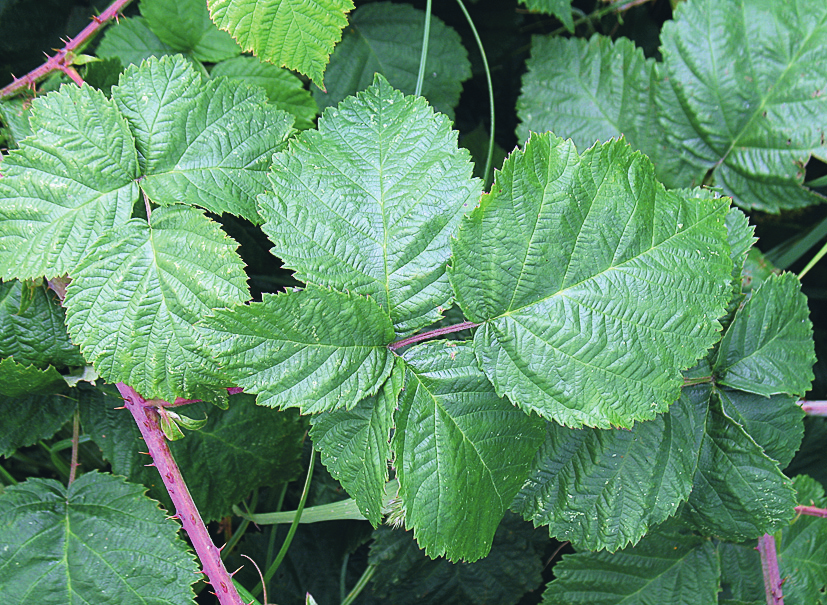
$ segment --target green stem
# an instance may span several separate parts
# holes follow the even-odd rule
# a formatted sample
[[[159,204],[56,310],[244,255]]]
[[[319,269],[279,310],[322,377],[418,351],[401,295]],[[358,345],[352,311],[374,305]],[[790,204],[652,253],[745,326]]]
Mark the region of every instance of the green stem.
[[[486,54],[476,27],[462,0],[457,1],[470,27],[480,52],[486,76],[488,89],[490,112],[489,143],[486,160],[485,170],[483,174],[484,184],[484,190],[487,191],[491,183],[491,175],[495,133],[495,107],[492,80]]]
[[[283,544],[273,563],[269,566],[264,576],[263,581],[252,592],[253,596],[257,597],[261,592],[264,584],[268,583],[276,572],[286,554],[289,547],[300,522],[301,516],[308,496],[315,463],[315,452],[311,451],[310,461],[304,486],[300,501],[293,521]]]
[[[341,602],[346,598],[346,586],[347,568],[349,560],[349,553],[345,553],[342,564],[340,568],[339,587],[340,594],[339,598]]]
[[[223,561],[233,550],[245,533],[250,524],[250,520],[244,517],[241,523],[230,539],[221,550],[221,557]],[[254,491],[253,494],[251,504],[252,509],[255,510],[258,499],[258,491]]]
[[[39,445],[49,456],[51,461],[57,472],[68,480],[70,474],[69,469],[64,460],[61,459],[58,451],[54,450],[41,441]]]
[[[348,595],[341,603],[341,605],[351,605],[367,585],[372,578],[376,570],[376,566],[372,564],[367,567],[357,583]]]
[[[808,263],[804,268],[798,275],[799,280],[811,270],[827,253],[827,243],[825,243],[819,251]]]
[[[79,419],[79,409],[75,409],[73,421],[73,430],[71,442],[71,455],[70,472],[68,482],[69,486],[75,480],[77,468],[79,465],[78,460],[79,438],[79,432],[80,428]]]
[[[417,96],[421,95],[424,79],[425,66],[427,58],[429,41],[432,6],[432,0],[427,0],[423,39],[418,75],[414,94]]]
[[[714,376],[705,376],[704,377],[690,378],[684,378],[683,385],[684,387],[689,386],[697,386],[695,385],[714,383]]]
[[[4,467],[0,466],[0,477],[5,485],[17,485],[18,483],[8,471]]]

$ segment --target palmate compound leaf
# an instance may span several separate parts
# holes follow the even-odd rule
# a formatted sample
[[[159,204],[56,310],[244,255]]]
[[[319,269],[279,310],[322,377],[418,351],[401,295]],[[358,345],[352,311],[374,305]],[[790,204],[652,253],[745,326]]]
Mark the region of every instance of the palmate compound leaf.
[[[242,262],[235,252],[236,244],[198,209],[176,205],[154,210],[149,222],[133,219],[103,235],[75,272],[65,300],[69,332],[98,372],[107,382],[126,382],[148,399],[157,398],[173,401],[176,397],[225,400],[229,382],[201,341],[194,324],[213,309],[243,302],[249,298]]]
[[[130,67],[122,76],[119,85],[112,90],[112,97],[129,123],[135,139],[142,173],[141,187],[155,203],[164,204],[176,202],[197,205],[216,213],[229,212],[259,223],[255,207],[255,197],[264,191],[267,181],[266,174],[272,154],[283,147],[292,130],[292,116],[268,104],[263,90],[226,79],[204,80],[182,56],[150,58],[139,67]]]
[[[326,74],[327,92],[315,89],[312,94],[322,109],[336,105],[348,96],[365,89],[373,82],[375,73],[380,73],[396,88],[411,95],[415,92],[425,24],[425,13],[407,4],[377,2],[361,6],[351,14],[347,29],[332,55]],[[462,82],[471,77],[471,67],[467,53],[457,32],[434,15],[431,20],[426,73],[422,86],[422,94],[436,110],[452,118],[462,90]]]
[[[381,521],[385,496],[385,486],[388,479],[388,461],[390,457],[390,434],[393,423],[393,415],[404,376],[404,370],[396,365],[391,375],[376,395],[363,399],[351,409],[340,409],[321,413],[311,418],[312,427],[310,434],[315,448],[321,452],[321,459],[332,475],[354,499],[363,515],[376,527]]]
[[[637,545],[612,554],[604,552],[586,552],[563,556],[562,560],[554,568],[556,579],[549,584],[543,596],[543,605],[648,605],[659,604],[680,605],[712,605],[717,603],[718,581],[720,574],[720,561],[712,541],[668,529],[660,528],[649,534]]]
[[[53,480],[35,478],[7,488],[0,498],[0,597],[4,603],[95,603],[99,605],[175,605],[192,602],[194,595],[190,585],[195,581],[198,568],[185,543],[177,537],[178,524],[168,519],[155,501],[144,496],[142,486],[127,483],[123,478],[91,471],[80,476],[68,488]]]
[[[639,540],[649,529],[675,513],[680,503],[686,501],[692,488],[698,450],[696,444],[703,429],[703,417],[687,397],[683,397],[664,414],[651,421],[638,423],[630,430],[570,429],[548,422],[546,439],[536,456],[528,478],[511,507],[537,526],[548,525],[550,534],[560,541],[570,541],[576,549],[615,551]]]
[[[104,94],[87,86],[63,85],[60,90],[34,100],[30,122],[36,134],[23,140],[2,162],[0,185],[0,275],[3,279],[18,278],[55,277],[70,272],[85,253],[87,247],[109,228],[127,220],[138,197],[138,186],[135,181],[139,174],[134,141],[128,125],[115,106]]]
[[[393,355],[386,346],[395,339],[388,315],[371,299],[350,293],[343,293],[310,285],[306,289],[265,296],[262,302],[219,310],[201,322],[205,336],[223,368],[236,384],[249,393],[258,394],[258,404],[278,408],[300,407],[302,414],[329,411],[338,408],[352,409],[361,399],[376,393],[393,369]]]
[[[694,174],[668,183],[674,186],[698,185],[710,171],[713,183],[740,206],[772,212],[823,202],[822,197],[803,187],[804,165],[811,156],[827,158],[823,124],[827,118],[827,95],[822,94],[827,73],[827,5],[820,0],[742,0],[724,3],[709,0],[684,3],[663,29],[662,49],[668,77],[658,94],[659,116],[670,145],[680,150],[681,157],[695,168]]]
[[[812,370],[815,359],[812,325],[808,317],[807,300],[801,292],[801,283],[793,273],[771,276],[758,287],[736,315],[722,339],[714,369],[719,384],[765,396],[784,393],[801,396],[809,389],[814,376]]]
[[[330,54],[342,35],[342,30],[347,24],[346,13],[353,9],[352,0],[207,0],[212,20],[220,28],[230,33],[245,51],[251,51],[261,59],[306,74],[318,87],[323,89],[323,75]]]
[[[405,96],[391,87],[379,74],[370,88],[325,111],[319,122],[318,131],[306,131],[290,142],[289,151],[275,155],[270,179],[272,192],[259,197],[259,211],[265,222],[263,229],[274,243],[273,252],[304,281],[371,296],[391,316],[397,334],[405,335],[435,322],[450,305],[453,294],[444,268],[451,252],[449,238],[464,211],[476,205],[482,182],[471,177],[472,168],[467,150],[457,148],[457,136],[446,117],[432,112],[423,98]]]
[[[726,238],[727,200],[666,191],[655,179],[651,163],[621,140],[598,145],[579,155],[571,142],[548,135],[532,135],[523,151],[515,151],[503,166],[490,193],[462,223],[453,246],[454,258],[449,273],[458,301],[469,320],[482,324],[474,336],[474,349],[481,367],[498,391],[520,407],[567,426],[631,427],[635,421],[652,419],[678,397],[683,380],[680,371],[694,364],[718,338],[718,320],[729,297],[731,264]]]
[[[406,383],[400,397],[396,428],[392,442],[399,485],[399,493],[405,512],[405,526],[414,530],[414,535],[429,557],[445,555],[448,559],[474,561],[488,554],[494,534],[507,508],[525,480],[533,457],[543,439],[543,423],[535,416],[528,416],[498,395],[479,369],[470,344],[447,341],[434,341],[411,348],[403,356],[406,373]]]

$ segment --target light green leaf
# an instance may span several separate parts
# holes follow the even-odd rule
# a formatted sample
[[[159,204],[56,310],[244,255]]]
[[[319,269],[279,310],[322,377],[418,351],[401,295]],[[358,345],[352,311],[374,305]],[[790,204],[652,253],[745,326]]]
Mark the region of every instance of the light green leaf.
[[[175,49],[161,41],[158,37],[149,27],[146,20],[142,17],[120,19],[118,24],[107,28],[96,50],[96,55],[101,58],[118,58],[124,66],[135,65],[140,65],[142,61],[151,57],[158,57],[175,54]]]
[[[683,512],[683,518],[703,534],[737,542],[758,537],[765,533],[771,533],[789,523],[794,514],[795,498],[789,480],[779,470],[777,462],[768,457],[743,428],[724,413],[716,396],[708,402],[699,402],[698,406],[706,417],[703,438],[700,446],[693,488]]]
[[[323,89],[323,74],[330,54],[342,35],[342,30],[347,24],[346,13],[353,9],[352,0],[207,0],[212,19],[218,27],[229,32],[245,51],[251,51],[261,59],[306,74],[318,87]]]
[[[770,457],[777,461],[780,468],[785,468],[791,461],[801,444],[804,432],[803,420],[805,415],[800,406],[796,403],[798,398],[787,395],[776,395],[769,398],[759,395],[722,388],[718,393],[725,414],[740,425],[764,451]]]
[[[782,393],[801,396],[808,390],[813,379],[812,366],[815,362],[814,344],[806,300],[800,291],[800,282],[794,274],[787,273],[779,276],[772,275],[755,291],[738,313],[722,339],[714,368],[719,384],[766,396]]]
[[[205,0],[178,0],[171,2],[164,0],[141,0],[140,10],[149,27],[163,43],[168,45],[177,52],[190,53],[197,60],[213,63],[241,54],[241,49],[229,34],[216,28],[211,21]]]
[[[657,83],[655,61],[644,57],[643,50],[626,37],[614,41],[607,37],[595,35],[590,39],[538,36],[532,37],[532,49],[517,106],[518,116],[522,123],[517,127],[518,140],[527,140],[530,131],[539,132],[552,131],[559,136],[572,139],[577,146],[584,149],[598,142],[623,135],[632,146],[642,151],[655,161],[663,136],[656,120],[654,96]]]
[[[275,155],[270,177],[272,193],[259,197],[259,210],[265,221],[263,228],[275,245],[272,251],[296,272],[297,279],[370,296],[389,313],[398,335],[405,335],[439,320],[442,310],[449,308],[453,296],[444,267],[450,255],[449,238],[464,211],[475,205],[482,183],[472,177],[468,151],[458,149],[456,135],[445,115],[435,115],[422,98],[403,96],[377,74],[373,87],[326,110],[319,120],[319,131],[306,131],[290,143],[289,152]]]
[[[529,11],[549,14],[553,15],[561,21],[570,33],[574,33],[574,25],[571,7],[572,0],[520,0],[520,3],[526,6]]]
[[[54,294],[43,285],[37,286],[15,281],[0,283],[0,357],[14,357],[17,362],[44,368],[51,364],[57,366],[81,366],[86,364],[78,348],[69,339],[64,322],[65,315]],[[28,307],[22,310],[23,298],[28,298]]]
[[[474,561],[488,554],[495,531],[509,505],[525,480],[533,457],[543,438],[542,422],[525,414],[497,395],[478,368],[470,344],[447,341],[433,341],[410,349],[404,354],[407,382],[400,398],[396,429],[392,444],[399,483],[399,495],[404,506],[406,527],[413,528],[416,539],[430,557],[444,556],[453,561],[460,559]]]
[[[204,320],[205,334],[222,365],[235,383],[249,393],[259,394],[258,405],[283,408],[300,407],[303,414],[344,408],[351,409],[363,398],[375,394],[393,369],[393,356],[386,346],[395,339],[387,313],[368,298],[312,286],[303,290],[265,296],[262,302],[219,311]]]
[[[648,605],[658,603],[674,605],[716,604],[719,587],[720,563],[712,542],[698,537],[674,532],[657,531],[649,534],[637,545],[612,554],[602,552],[565,555],[554,568],[556,579],[549,584],[543,598],[544,605]]]
[[[827,6],[820,0],[718,2],[714,0],[703,0],[680,4],[673,21],[665,23],[662,34],[664,62],[668,78],[658,100],[662,124],[671,146],[679,150],[682,158],[696,169],[696,174],[711,173],[711,181],[743,207],[772,212],[805,206],[823,201],[822,197],[803,187],[804,167],[811,155],[827,158],[827,147],[822,138],[822,125],[827,119],[827,95],[820,94],[827,75]],[[680,186],[702,184],[696,179],[670,184]]]
[[[473,341],[479,363],[498,391],[520,407],[567,426],[631,427],[635,421],[652,419],[678,397],[682,383],[680,371],[693,365],[718,338],[718,321],[729,296],[730,263],[725,221],[729,201],[666,191],[654,178],[651,163],[620,140],[596,146],[579,156],[573,144],[549,135],[532,135],[523,151],[514,151],[498,174],[492,190],[462,223],[453,247],[455,257],[449,272],[458,302],[469,320],[480,324]]]
[[[546,440],[534,460],[532,472],[511,507],[537,526],[548,525],[550,534],[560,541],[570,541],[576,549],[613,551],[638,541],[652,527],[675,513],[679,504],[688,498],[697,459],[696,436],[703,428],[703,421],[689,400],[682,398],[668,412],[649,422],[638,423],[630,430],[569,429],[548,422]]]
[[[245,301],[249,298],[242,261],[235,253],[236,244],[224,235],[219,226],[193,207],[175,206],[153,210],[150,224],[137,218],[105,234],[75,273],[65,301],[69,331],[101,376],[108,381],[127,383],[148,399],[157,398],[172,402],[176,397],[224,400],[229,382],[210,353],[203,346],[193,325],[215,308]],[[194,251],[182,257],[181,250]]]
[[[394,410],[402,383],[404,372],[401,367],[397,367],[376,395],[362,400],[349,410],[341,409],[322,413],[311,418],[312,428],[310,434],[316,449],[321,452],[321,459],[332,475],[355,500],[361,512],[375,527],[382,521],[385,506],[390,450],[389,442]]]
[[[0,535],[0,598],[5,603],[94,603],[100,605],[139,605],[150,602],[160,605],[175,605],[191,602],[194,596],[191,585],[196,579],[198,568],[185,543],[177,537],[178,524],[165,518],[157,503],[143,495],[144,487],[124,482],[123,478],[92,472],[80,476],[67,488],[54,480],[36,478],[6,489],[0,497],[0,526],[5,529]]]
[[[52,365],[43,370],[35,366],[18,363],[11,357],[0,360],[0,396],[14,398],[22,397],[31,394],[47,394],[62,390],[67,386],[62,376]]]
[[[138,169],[133,140],[127,124],[113,103],[100,92],[87,86],[74,85],[63,85],[60,90],[34,100],[30,122],[37,135],[26,139],[3,160],[0,189],[0,278],[36,278],[44,275],[49,278],[71,272],[93,242],[107,229],[127,221],[138,196]]]
[[[140,165],[145,175],[140,187],[157,203],[166,204],[176,202],[198,205],[215,213],[230,212],[258,223],[254,197],[265,190],[266,174],[272,153],[282,148],[291,132],[292,117],[267,104],[263,91],[226,80],[205,82],[181,56],[147,60],[140,68],[128,68],[112,92],[113,99],[127,119],[135,137]]]
[[[314,127],[314,121],[318,114],[318,107],[310,92],[304,88],[302,80],[287,70],[261,61],[254,57],[241,56],[226,60],[214,66],[211,72],[212,78],[225,77],[264,89],[270,104],[293,115],[296,119],[295,128],[302,130]]]
[[[407,94],[415,93],[426,13],[406,4],[377,2],[359,7],[350,17],[347,29],[332,55],[326,73],[327,91],[314,90],[312,94],[322,109],[336,105],[347,97],[367,88],[373,82],[375,73],[380,73],[396,88]],[[421,93],[437,111],[452,118],[462,90],[462,83],[471,77],[471,68],[466,51],[457,32],[437,17],[432,16],[425,76]]]

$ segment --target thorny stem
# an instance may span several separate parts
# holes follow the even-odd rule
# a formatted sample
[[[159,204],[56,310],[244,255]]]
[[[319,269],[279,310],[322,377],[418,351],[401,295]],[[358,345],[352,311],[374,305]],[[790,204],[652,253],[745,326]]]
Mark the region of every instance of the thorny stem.
[[[61,71],[78,84],[82,84],[83,80],[72,66],[75,51],[83,47],[100,28],[112,19],[117,17],[121,12],[132,0],[116,0],[98,16],[92,17],[92,22],[88,25],[74,38],[68,41],[63,48],[59,50],[43,64],[22,77],[16,79],[0,91],[0,99],[11,96],[23,88],[33,88],[36,83],[54,71]]]
[[[395,351],[406,346],[441,336],[447,334],[473,328],[479,326],[480,324],[468,321],[457,324],[436,329],[409,337],[392,343],[388,345],[388,349]]]
[[[70,471],[68,481],[69,486],[76,479],[76,470],[79,465],[78,460],[79,438],[79,408],[74,411],[73,426],[71,456]]]
[[[818,517],[827,518],[827,509],[813,506],[800,505],[795,507],[795,512],[798,514]]]
[[[775,538],[769,534],[764,534],[758,541],[757,549],[760,556],[763,574],[767,605],[784,605],[782,589],[782,582],[779,571],[777,557]]]
[[[125,406],[133,416],[145,442],[154,464],[158,471],[176,510],[175,517],[179,519],[188,535],[203,566],[203,571],[212,586],[221,605],[245,605],[238,593],[226,569],[189,492],[179,469],[171,453],[159,424],[159,417],[154,403],[146,400],[132,388],[123,383],[117,383],[117,387],[125,402]]]

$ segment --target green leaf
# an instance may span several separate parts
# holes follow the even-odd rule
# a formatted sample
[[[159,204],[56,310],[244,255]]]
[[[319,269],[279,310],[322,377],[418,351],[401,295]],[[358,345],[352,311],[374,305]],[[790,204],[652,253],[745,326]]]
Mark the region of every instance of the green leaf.
[[[342,30],[347,24],[346,13],[354,8],[351,0],[207,0],[211,17],[218,27],[229,32],[245,51],[251,51],[261,59],[305,74],[322,90],[324,70],[334,46],[341,38]]]
[[[800,406],[796,403],[798,398],[787,395],[776,395],[769,398],[759,395],[721,388],[718,393],[725,414],[741,425],[750,436],[764,451],[767,455],[777,461],[781,469],[785,468],[790,462],[801,444],[804,432],[803,420],[805,415]]]
[[[0,456],[9,457],[19,448],[35,444],[41,440],[50,438],[70,419],[76,408],[76,401],[64,393],[48,394],[35,393],[17,398],[0,397],[0,447]],[[3,361],[0,366],[7,362]]]
[[[349,410],[341,409],[322,413],[311,418],[312,427],[310,434],[316,449],[321,452],[321,459],[332,475],[353,497],[363,515],[376,527],[382,520],[385,501],[385,485],[388,480],[388,461],[390,457],[390,434],[398,393],[402,385],[403,371],[396,370],[376,395],[362,400]]]
[[[535,417],[528,416],[497,395],[478,367],[470,344],[436,341],[413,347],[404,354],[407,380],[400,398],[396,429],[392,444],[407,528],[413,528],[416,539],[430,557],[445,555],[451,560],[463,559],[472,561],[488,555],[496,529],[509,505],[527,476],[532,459],[543,438],[542,423]]]
[[[30,102],[20,99],[14,98],[12,99],[4,99],[0,104],[0,119],[5,127],[4,132],[10,137],[9,142],[9,147],[16,147],[26,137],[33,133],[29,124],[30,106]]]
[[[124,482],[123,478],[92,472],[79,476],[68,488],[53,480],[35,478],[6,489],[0,497],[0,527],[5,528],[0,537],[0,598],[6,603],[84,603],[134,605],[150,602],[162,605],[176,605],[191,601],[194,595],[190,586],[196,579],[197,566],[185,543],[177,537],[178,524],[164,517],[156,503],[143,495],[144,487]]]
[[[365,89],[373,82],[375,73],[380,73],[396,88],[408,94],[415,93],[426,13],[406,4],[395,4],[388,2],[377,2],[362,6],[352,13],[347,29],[332,55],[326,73],[327,91],[314,90],[313,95],[321,109],[336,105],[347,97]],[[462,83],[471,77],[471,66],[465,49],[457,32],[432,15],[425,76],[421,93],[437,111],[452,118],[462,90]]]
[[[730,263],[725,221],[729,201],[666,191],[654,178],[651,163],[620,140],[596,146],[579,156],[573,144],[549,135],[532,135],[523,151],[515,151],[505,163],[491,191],[462,223],[453,247],[454,259],[449,273],[459,304],[470,321],[484,324],[475,331],[474,346],[480,365],[497,390],[523,409],[568,426],[631,427],[635,421],[653,418],[678,397],[683,380],[680,371],[694,364],[718,338],[718,321],[729,296]]]
[[[204,320],[205,333],[217,357],[235,383],[249,393],[259,394],[258,405],[283,408],[300,407],[303,414],[334,410],[343,407],[351,410],[362,398],[375,394],[389,375],[393,366],[393,355],[386,347],[394,338],[389,318],[381,308],[368,298],[312,286],[304,290],[272,295],[265,294],[262,302],[219,311]]]
[[[69,339],[64,322],[65,315],[54,294],[43,286],[33,286],[15,281],[0,283],[0,357],[14,357],[17,362],[25,364],[33,364],[43,369],[51,364],[57,366],[80,366],[86,363],[79,350]],[[27,308],[21,311],[25,299],[29,300]]]
[[[87,86],[70,85],[33,101],[30,123],[37,136],[27,138],[3,160],[0,186],[0,276],[5,279],[16,277],[21,279],[45,276],[49,278],[71,272],[93,242],[107,229],[127,221],[138,196],[138,169],[133,140],[127,124],[113,103],[100,92]]]
[[[161,41],[155,33],[150,29],[146,19],[142,17],[120,19],[117,25],[109,27],[105,32],[96,50],[96,55],[101,58],[118,58],[124,66],[139,65],[147,58],[175,54],[175,49]]]
[[[457,137],[445,115],[435,115],[422,98],[403,96],[377,74],[373,87],[324,112],[317,131],[305,131],[290,143],[289,152],[276,154],[270,179],[273,193],[259,197],[259,210],[265,221],[263,228],[275,245],[272,251],[296,272],[296,279],[370,296],[389,313],[398,335],[405,335],[439,320],[442,310],[450,307],[452,293],[444,267],[450,255],[449,239],[464,210],[475,205],[482,183],[472,178],[468,152],[457,148]]]
[[[794,274],[771,275],[752,295],[738,313],[722,339],[714,368],[719,384],[766,396],[783,393],[801,396],[808,390],[813,379],[812,366],[815,362],[814,344],[806,300],[800,291],[800,282]]]
[[[14,398],[22,397],[29,394],[47,394],[63,390],[67,385],[61,374],[52,365],[43,370],[34,366],[17,363],[13,358],[0,359],[0,396]]]
[[[176,397],[225,400],[228,381],[210,354],[203,346],[193,325],[213,309],[247,300],[249,296],[242,262],[235,253],[236,244],[197,209],[177,205],[153,210],[149,225],[141,219],[134,219],[102,236],[95,249],[80,265],[69,288],[65,301],[69,331],[101,376],[108,381],[127,383],[148,399],[157,398],[172,402]],[[198,252],[182,257],[181,250]]]
[[[144,177],[140,185],[152,200],[160,204],[179,203],[194,204],[216,213],[229,212],[256,222],[255,197],[266,189],[266,173],[272,153],[282,148],[291,132],[292,117],[267,104],[263,91],[226,80],[204,81],[181,56],[149,60],[138,68],[129,67],[112,93],[113,99],[128,120],[136,141],[138,157]]]
[[[390,603],[397,605],[420,605],[424,603],[483,605],[515,605],[520,599],[521,595],[538,587],[541,582],[542,561],[540,557],[547,540],[538,537],[529,524],[522,522],[515,515],[507,515],[497,529],[490,554],[485,558],[474,563],[452,563],[443,558],[432,560],[419,548],[410,533],[383,527],[374,532],[370,551],[369,564],[376,565],[371,594],[366,596],[367,605]]]
[[[296,119],[295,128],[302,130],[314,127],[314,122],[318,114],[318,107],[310,92],[304,88],[302,80],[287,70],[261,61],[254,57],[241,56],[226,60],[214,66],[211,72],[213,78],[228,77],[234,80],[244,82],[249,85],[263,88],[270,103],[276,107],[293,115]]]
[[[708,402],[698,402],[706,417],[703,437],[700,446],[693,488],[683,512],[683,518],[704,535],[737,542],[758,537],[765,533],[771,533],[787,524],[793,518],[795,502],[790,482],[780,471],[776,462],[767,456],[743,428],[723,412],[716,396]]]
[[[645,59],[642,49],[625,37],[614,41],[605,36],[593,35],[591,39],[533,36],[531,55],[526,64],[528,70],[523,77],[521,94],[517,102],[517,114],[522,123],[517,128],[518,140],[527,140],[530,131],[538,132],[553,131],[559,136],[572,139],[577,146],[584,149],[598,142],[623,135],[632,146],[655,160],[663,136],[656,121],[654,97],[657,77],[654,59]]]
[[[735,544],[723,542],[718,545],[719,557],[721,565],[721,584],[722,590],[718,601],[720,605],[766,605],[760,557],[757,551],[755,541],[740,544]]]
[[[210,19],[206,3],[202,0],[178,0],[171,2],[164,0],[141,0],[140,10],[149,27],[163,43],[168,44],[175,52],[190,53],[197,60],[214,63],[239,55],[242,51],[229,34],[216,28]]]
[[[819,0],[796,0],[792,2],[752,2],[741,0],[725,3],[706,0],[681,4],[673,20],[664,25],[661,40],[671,99],[659,98],[661,120],[669,142],[699,174],[710,172],[713,182],[742,207],[772,212],[801,207],[822,201],[822,197],[803,187],[804,167],[811,155],[827,157],[821,126],[827,119],[827,95],[820,94],[827,75],[827,6]],[[683,181],[679,186],[702,183]]]
[[[638,423],[630,430],[568,429],[554,423],[548,423],[546,440],[536,456],[531,473],[511,507],[536,525],[549,525],[549,534],[561,541],[570,541],[576,549],[613,551],[638,541],[649,529],[675,513],[679,504],[688,498],[697,459],[696,436],[704,427],[690,401],[683,398],[666,413],[649,422]]]
[[[572,0],[520,0],[520,3],[526,6],[529,11],[550,14],[555,16],[566,28],[570,33],[574,33],[574,25],[571,7]]]
[[[613,554],[602,552],[565,555],[554,568],[556,579],[549,584],[543,598],[545,605],[647,605],[657,603],[681,605],[717,603],[718,583],[720,564],[715,548],[710,541],[694,536],[673,532],[657,531],[649,534],[638,544]]]

